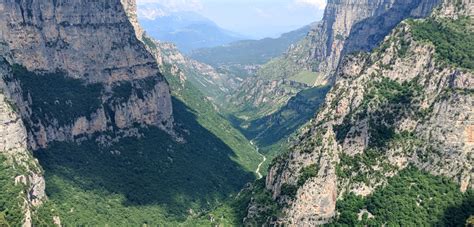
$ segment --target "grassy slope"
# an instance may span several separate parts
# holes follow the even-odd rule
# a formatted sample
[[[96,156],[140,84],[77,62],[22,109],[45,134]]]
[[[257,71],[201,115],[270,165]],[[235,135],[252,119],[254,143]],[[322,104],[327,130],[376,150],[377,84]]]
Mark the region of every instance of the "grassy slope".
[[[318,76],[318,73],[316,73],[308,71],[303,71],[289,78],[289,80],[290,80],[306,84],[310,86],[314,85]]]

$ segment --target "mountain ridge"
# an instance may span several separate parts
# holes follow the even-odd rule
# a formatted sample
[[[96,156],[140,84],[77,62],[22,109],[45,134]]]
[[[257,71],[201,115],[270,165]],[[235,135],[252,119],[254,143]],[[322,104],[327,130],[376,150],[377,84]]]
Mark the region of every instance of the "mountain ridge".
[[[469,1],[460,1],[452,13],[454,1],[444,1],[430,18],[404,21],[388,35],[380,46],[370,53],[362,53],[346,56],[338,68],[334,86],[326,97],[325,103],[311,123],[299,131],[288,152],[275,160],[269,170],[264,188],[261,193],[267,193],[265,199],[253,199],[249,206],[246,221],[249,225],[267,223],[281,225],[364,224],[412,224],[431,225],[436,221],[447,224],[442,210],[453,205],[465,210],[455,223],[464,224],[473,208],[462,204],[471,202],[474,186],[472,179],[472,143],[468,140],[472,121],[472,93],[468,92],[473,87],[472,70],[460,67],[459,62],[446,64],[451,58],[449,54],[439,55],[447,41],[452,55],[459,51],[455,45],[468,45],[472,40],[472,18],[462,16],[473,16]],[[450,190],[462,199],[450,204],[440,204],[437,211],[420,210],[415,212],[436,212],[424,218],[404,213],[386,220],[378,208],[382,209],[383,203],[360,205],[352,214],[346,209],[352,209],[350,203],[370,198],[396,182],[390,181],[407,172],[448,178]],[[422,208],[423,200],[416,202],[415,198],[405,197],[398,191],[384,199],[392,200],[394,206],[405,206],[411,204]],[[421,32],[430,29],[430,23],[445,23],[430,31],[441,29],[440,34]],[[443,32],[447,32],[458,40],[443,41]],[[424,182],[411,183],[419,189],[425,187]],[[430,194],[441,199],[444,195]],[[455,9],[471,9],[464,12]],[[360,218],[365,211],[366,219]],[[449,33],[441,28],[450,28]]]
[[[149,36],[161,41],[173,42],[177,45],[179,49],[185,53],[189,53],[194,50],[200,48],[219,46],[220,45],[243,39],[243,36],[219,27],[216,23],[205,17],[195,12],[190,11],[178,12],[168,11],[161,5],[153,3],[149,3],[147,4],[139,4],[137,15],[142,27],[146,30]]]

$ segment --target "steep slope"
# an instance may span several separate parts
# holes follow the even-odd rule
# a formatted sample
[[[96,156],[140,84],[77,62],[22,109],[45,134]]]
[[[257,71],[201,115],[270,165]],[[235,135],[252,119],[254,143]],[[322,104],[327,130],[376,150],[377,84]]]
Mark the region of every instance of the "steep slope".
[[[195,98],[192,108],[171,96],[169,84],[159,71],[168,72],[142,41],[143,30],[139,28],[135,10],[136,3],[132,0],[98,2],[73,0],[45,1],[20,0],[0,3],[0,55],[6,60],[1,66],[1,90],[6,98],[2,105],[10,104],[15,111],[5,111],[2,139],[10,139],[1,155],[1,182],[8,182],[1,188],[9,193],[1,195],[0,201],[8,201],[0,207],[0,223],[4,218],[12,225],[19,225],[20,221],[37,225],[51,225],[61,223],[65,225],[149,225],[178,224],[213,207],[231,194],[236,193],[247,182],[255,178],[253,173],[260,159],[250,143],[213,110],[213,106],[199,93],[187,95]],[[4,197],[19,194],[18,201],[25,201],[22,206]],[[47,201],[45,200],[43,175],[46,182]],[[24,209],[23,215],[10,212]],[[28,150],[39,160],[40,168]]]
[[[258,164],[260,158],[254,148],[247,139],[224,118],[219,112],[219,108],[214,104],[214,100],[211,97],[222,94],[227,88],[224,87],[224,82],[219,80],[224,79],[223,75],[218,74],[212,67],[185,57],[179,52],[173,44],[160,42],[148,37],[144,34],[143,38],[149,49],[156,57],[163,72],[170,84],[173,96],[191,108],[196,115],[200,124],[209,130],[235,151],[237,156],[235,160],[245,166],[247,170],[254,170]],[[212,93],[212,87],[217,85],[222,87],[220,92]],[[207,93],[201,92],[207,89]],[[205,85],[207,83],[211,84]]]
[[[375,0],[359,1],[345,0],[343,1],[328,1],[324,16],[321,22],[309,32],[305,38],[295,45],[290,47],[284,55],[271,61],[265,65],[257,72],[256,77],[250,77],[248,83],[259,84],[258,80],[269,81],[289,80],[316,86],[331,84],[334,72],[338,65],[341,58],[344,54],[359,51],[369,51],[374,47],[402,20],[409,17],[423,17],[428,15],[433,7],[437,5],[437,0],[430,1],[410,0]],[[283,93],[277,97],[264,93],[264,89],[255,88],[261,93],[255,96],[265,96],[271,106],[276,107],[270,100],[276,99],[288,101],[295,93],[291,94]],[[238,95],[250,92],[243,87]],[[281,107],[286,101],[276,106]]]
[[[211,100],[217,105],[222,104],[227,96],[240,85],[241,78],[220,71],[211,66],[192,59],[182,54],[174,44],[165,42],[156,41],[146,35],[142,37],[144,42],[154,54],[161,66],[168,65],[172,66],[174,73],[178,73],[177,69],[179,69],[179,75],[177,75],[183,83],[188,82]]]
[[[167,83],[159,73],[155,60],[144,48],[143,44],[136,39],[129,39],[134,32],[121,4],[103,3],[69,2],[65,4],[55,1],[41,3],[26,1],[2,3],[1,26],[1,54],[13,67],[13,75],[4,78],[7,88],[4,88],[6,95],[18,106],[24,122],[28,127],[29,143],[32,148],[46,147],[48,143],[55,141],[70,141],[99,132],[110,131],[113,127],[123,130],[134,127],[135,123],[159,127],[171,134],[173,125],[171,99]],[[117,91],[125,87],[131,88],[120,95]],[[87,100],[82,99],[80,92],[88,93]],[[56,9],[53,13],[50,9]]]
[[[350,53],[358,51],[368,51],[377,46],[390,31],[401,21],[406,18],[411,17],[417,18],[429,15],[433,7],[437,5],[439,1],[435,0],[431,1],[409,0],[378,0],[356,1],[348,0],[350,1],[328,1],[323,20],[319,27],[315,28],[300,44],[291,49],[285,58],[286,58],[307,70],[321,73],[316,82],[317,85],[326,84],[331,80],[331,75],[337,67],[342,56],[346,53]]]
[[[291,100],[298,94],[308,93],[307,90],[316,87],[332,86],[335,70],[339,63],[339,59],[346,54],[358,51],[369,51],[381,41],[385,35],[404,18],[413,17],[422,17],[428,15],[432,8],[438,4],[437,0],[429,1],[405,0],[347,1],[329,1],[325,13],[323,20],[313,27],[305,38],[296,44],[291,46],[283,56],[273,59],[258,70],[254,76],[246,78],[235,92],[231,94],[227,100],[228,105],[226,111],[237,118],[236,122],[241,122],[243,126],[263,121],[284,110]],[[273,135],[271,127],[262,129],[259,137],[269,137]],[[294,114],[287,119],[307,119],[309,115]],[[286,125],[301,125],[299,121],[290,120]],[[295,131],[288,130],[283,137],[287,137]],[[322,99],[325,95],[321,92],[319,97],[311,97],[315,99]],[[317,109],[313,109],[313,114],[317,113]],[[265,135],[266,131],[271,133]],[[259,139],[252,137],[248,137],[252,139]]]
[[[474,78],[472,65],[474,36],[472,16],[473,6],[469,1],[445,1],[442,6],[431,18],[423,20],[408,20],[398,25],[379,47],[370,54],[361,53],[347,57],[340,65],[333,89],[328,94],[324,106],[310,124],[299,132],[299,136],[287,153],[275,161],[266,179],[266,203],[254,199],[248,209],[247,224],[267,222],[291,225],[317,225],[334,221],[341,224],[431,225],[453,223],[464,224],[473,210],[473,152],[472,134],[473,114],[472,109]],[[401,211],[387,216],[387,209],[393,210],[392,206],[400,206]],[[272,200],[279,205],[270,206]],[[417,207],[414,211],[406,206]]]
[[[27,145],[27,136],[26,129],[18,113],[17,107],[2,93],[0,96],[0,139],[0,186],[0,225],[11,226],[22,226],[20,225],[30,226],[32,222],[34,208],[43,203],[46,198],[44,190],[45,186],[45,182],[43,176],[43,172],[37,160],[33,158],[32,154]],[[3,61],[0,64],[0,71],[2,75],[8,74],[8,64]]]

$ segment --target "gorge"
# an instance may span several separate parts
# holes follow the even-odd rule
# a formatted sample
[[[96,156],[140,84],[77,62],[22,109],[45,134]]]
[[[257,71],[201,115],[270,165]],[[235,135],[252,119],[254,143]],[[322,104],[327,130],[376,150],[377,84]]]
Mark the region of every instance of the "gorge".
[[[43,0],[0,0],[0,226],[318,226],[467,226],[474,225],[474,99],[474,3],[468,0],[328,0],[322,20],[277,38],[240,42],[183,55],[173,43],[157,40],[139,23],[136,0]],[[252,51],[257,46],[266,47]]]

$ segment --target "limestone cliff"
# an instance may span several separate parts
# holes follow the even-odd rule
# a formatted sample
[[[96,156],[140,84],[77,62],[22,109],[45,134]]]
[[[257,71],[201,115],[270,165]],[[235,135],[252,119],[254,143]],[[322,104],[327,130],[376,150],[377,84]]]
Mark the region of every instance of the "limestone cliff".
[[[377,46],[390,31],[402,20],[409,17],[417,18],[429,15],[432,10],[440,2],[437,0],[366,0],[362,1],[348,0],[330,0],[327,5],[323,19],[319,26],[312,30],[306,38],[306,39],[288,51],[287,58],[308,70],[316,71],[321,73],[314,84],[319,85],[326,84],[332,80],[332,76],[337,67],[342,56],[346,53],[350,53],[358,51],[368,51]]]
[[[0,156],[7,158],[5,163],[0,163],[10,166],[15,169],[13,179],[14,183],[16,187],[21,187],[22,191],[18,198],[7,198],[11,200],[19,199],[23,213],[23,226],[31,226],[34,207],[41,205],[46,198],[45,191],[45,183],[42,170],[37,160],[33,158],[32,154],[28,147],[26,128],[23,123],[20,116],[17,112],[16,106],[2,93],[0,93]],[[7,74],[9,70],[4,62],[0,62],[0,74]],[[1,80],[0,84],[4,84]]]
[[[255,104],[251,107],[262,113],[272,113],[282,106],[296,94],[302,90],[298,83],[292,83],[297,86],[291,88],[279,87],[274,90],[293,90],[293,92],[269,92],[263,87],[257,87],[263,84],[284,84],[281,80],[289,80],[297,82],[303,81],[311,86],[318,86],[331,85],[334,80],[334,73],[342,57],[346,54],[361,51],[369,51],[378,45],[389,32],[401,21],[406,18],[418,18],[428,16],[433,8],[438,5],[440,0],[329,0],[322,21],[314,25],[306,37],[294,45],[282,56],[267,63],[257,72],[256,76],[245,80],[230,101],[239,104],[246,102],[238,99],[252,93],[255,97],[261,97],[263,105],[259,106]],[[248,84],[256,84],[252,87],[246,86]],[[258,91],[256,95],[252,90]],[[280,102],[272,102],[276,99]]]
[[[445,47],[420,38],[420,30],[432,23],[437,25],[440,33],[447,32],[454,36],[456,32],[467,32],[463,36],[472,37],[473,19],[463,17],[472,15],[472,4],[468,0],[455,3],[446,0],[430,19],[403,22],[395,28],[379,47],[369,54],[361,53],[345,57],[338,67],[333,88],[328,95],[323,107],[309,125],[300,131],[289,152],[276,160],[270,169],[266,181],[266,189],[271,193],[272,197],[282,208],[282,214],[274,220],[268,219],[270,223],[294,226],[309,226],[327,223],[337,216],[336,201],[349,192],[362,196],[369,196],[376,188],[383,187],[389,177],[395,176],[402,169],[412,166],[430,173],[447,177],[458,183],[461,191],[474,189],[473,160],[474,145],[472,141],[474,114],[472,107],[473,98],[474,78],[471,65],[451,61],[439,52]],[[259,210],[251,209],[246,220],[249,224],[259,216]],[[443,30],[443,27],[464,26],[454,30]],[[254,202],[249,207],[263,206]],[[461,51],[452,46],[450,52]],[[451,21],[457,18],[461,21]]]
[[[24,226],[32,226],[33,207],[40,205],[45,198],[45,183],[40,166],[31,154],[31,150],[47,147],[49,143],[57,141],[82,141],[93,134],[98,136],[98,142],[107,145],[122,137],[138,136],[137,127],[155,126],[174,136],[171,100],[168,83],[160,73],[155,58],[146,49],[144,44],[137,39],[141,33],[135,17],[126,13],[129,7],[135,6],[135,1],[82,1],[66,0],[41,2],[29,0],[13,1],[0,1],[0,87],[1,91],[0,104],[1,113],[0,136],[0,154],[6,158],[8,166],[14,169],[15,184],[23,187],[22,201]]]
[[[95,133],[114,130],[124,132],[138,124],[159,127],[173,135],[173,120],[170,94],[168,84],[160,73],[155,59],[137,38],[141,33],[135,17],[127,13],[129,8],[135,6],[135,1],[73,1],[69,0],[40,2],[29,0],[20,1],[4,1],[0,3],[0,53],[14,69],[12,75],[5,79],[6,83],[3,88],[6,95],[17,105],[28,128],[29,141],[32,148],[45,147],[51,141],[69,141]],[[61,103],[60,97],[66,97],[61,94],[50,96],[51,100],[39,100],[37,96],[33,97],[35,89],[31,78],[40,81],[42,76],[54,77],[65,84],[43,85],[45,89],[59,86],[88,92],[88,98],[92,97],[98,104],[89,106],[88,111],[75,111],[82,101],[75,96]],[[67,114],[47,113],[49,107],[61,108],[61,104],[67,110],[78,114]]]

